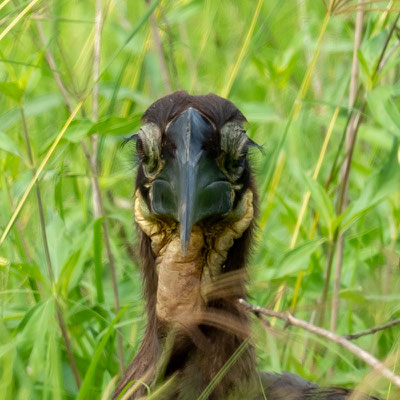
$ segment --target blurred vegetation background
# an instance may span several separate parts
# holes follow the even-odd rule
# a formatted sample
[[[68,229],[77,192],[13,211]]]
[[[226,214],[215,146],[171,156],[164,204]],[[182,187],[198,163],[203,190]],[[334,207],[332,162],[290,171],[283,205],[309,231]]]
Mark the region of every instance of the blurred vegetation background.
[[[221,0],[133,1],[121,0],[1,0],[0,7],[0,396],[4,399],[108,399],[122,367],[130,362],[143,335],[144,320],[133,217],[134,148],[120,144],[140,127],[140,114],[156,99],[179,88],[194,94],[216,93],[233,101],[248,118],[248,135],[263,146],[263,153],[252,153],[260,194],[259,227],[250,270],[252,303],[280,310],[290,310],[298,317],[343,334],[361,331],[400,316],[399,254],[400,200],[399,144],[400,128],[400,42],[397,21],[400,9],[399,1],[297,0]],[[400,391],[353,355],[333,344],[272,320],[268,330],[255,319],[254,332],[260,369],[279,371],[287,370],[324,385],[355,386],[388,399],[400,399]],[[399,373],[400,326],[358,339],[356,343],[386,363],[394,372]]]

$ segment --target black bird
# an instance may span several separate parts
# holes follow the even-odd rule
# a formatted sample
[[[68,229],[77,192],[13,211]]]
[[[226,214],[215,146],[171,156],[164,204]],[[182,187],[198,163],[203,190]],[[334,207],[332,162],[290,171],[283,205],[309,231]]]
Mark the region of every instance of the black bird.
[[[139,163],[136,181],[135,218],[139,234],[141,262],[147,317],[147,327],[140,349],[115,390],[114,400],[122,393],[133,392],[128,399],[136,399],[146,395],[148,386],[153,390],[164,382],[169,382],[159,398],[186,400],[196,399],[203,393],[203,399],[333,400],[347,400],[353,392],[338,388],[321,388],[292,374],[261,373],[257,371],[254,350],[249,341],[250,333],[248,312],[238,302],[238,298],[246,298],[246,265],[251,245],[257,211],[257,193],[250,164],[247,155],[250,148],[257,145],[247,136],[243,126],[246,119],[233,103],[214,94],[193,97],[182,90],[158,100],[149,107],[142,117],[144,124],[138,134],[132,137],[136,142]],[[377,399],[364,395],[363,400]]]

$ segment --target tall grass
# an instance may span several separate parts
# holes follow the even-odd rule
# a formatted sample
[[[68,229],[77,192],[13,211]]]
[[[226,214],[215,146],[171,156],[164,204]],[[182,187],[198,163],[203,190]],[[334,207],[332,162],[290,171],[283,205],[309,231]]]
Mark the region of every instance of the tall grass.
[[[120,143],[139,127],[139,117],[149,104],[171,89],[191,89],[194,94],[213,92],[229,97],[248,117],[248,134],[264,147],[263,154],[251,154],[260,188],[260,228],[250,268],[253,302],[281,310],[291,309],[299,318],[318,321],[328,329],[334,288],[338,288],[337,334],[355,333],[399,316],[400,192],[399,150],[400,102],[399,79],[400,44],[395,23],[400,6],[397,1],[250,1],[222,2],[193,0],[136,2],[118,0],[66,1],[4,1],[0,2],[0,394],[6,399],[108,399],[121,368],[134,356],[145,325],[132,213],[134,168],[133,149]],[[399,389],[375,374],[355,356],[295,328],[284,330],[276,320],[268,331],[255,320],[254,331],[260,369],[292,371],[321,384],[355,386],[388,399],[399,399]],[[399,326],[358,339],[357,343],[398,373]],[[344,138],[352,114],[362,115],[350,161],[346,207],[336,207],[345,178],[339,171],[349,153]],[[352,73],[356,11],[362,8],[365,12],[356,63],[359,69],[355,106],[347,108]],[[335,284],[327,271],[336,259],[336,239],[345,233],[341,274]]]

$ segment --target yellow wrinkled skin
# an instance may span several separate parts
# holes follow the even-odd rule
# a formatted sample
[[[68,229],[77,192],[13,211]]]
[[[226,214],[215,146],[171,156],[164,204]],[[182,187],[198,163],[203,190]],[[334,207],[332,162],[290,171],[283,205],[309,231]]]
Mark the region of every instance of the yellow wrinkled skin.
[[[156,257],[156,264],[158,276],[157,304],[156,309],[159,318],[169,323],[185,325],[202,311],[205,303],[205,294],[202,294],[202,289],[211,283],[221,272],[221,268],[227,257],[228,252],[236,239],[240,238],[248,228],[253,218],[253,193],[247,189],[236,209],[232,211],[209,231],[204,231],[204,227],[196,225],[192,228],[188,250],[186,257],[182,253],[179,232],[179,223],[171,221],[166,221],[151,214],[145,202],[138,191],[136,192],[135,209],[135,219],[141,229],[151,240],[152,249]]]

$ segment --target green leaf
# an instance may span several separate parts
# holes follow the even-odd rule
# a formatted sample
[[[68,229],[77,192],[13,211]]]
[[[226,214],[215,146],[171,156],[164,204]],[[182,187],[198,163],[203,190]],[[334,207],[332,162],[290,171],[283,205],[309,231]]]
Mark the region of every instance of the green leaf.
[[[372,175],[368,178],[358,199],[353,202],[343,215],[341,226],[342,231],[349,228],[350,225],[380,202],[396,191],[400,185],[400,166],[397,158],[398,144],[398,140],[395,139],[387,161],[380,170]]]
[[[107,117],[95,123],[87,119],[75,120],[71,123],[64,136],[65,139],[73,143],[78,143],[85,137],[93,134],[110,135],[119,135],[130,134],[138,128],[140,123],[140,116],[138,115],[131,118],[115,117],[116,116]]]
[[[52,109],[58,107],[62,102],[62,96],[58,94],[47,94],[39,96],[31,100],[25,100],[24,105],[25,116],[28,117],[34,116],[42,114],[44,115]],[[12,109],[7,111],[0,115],[0,125],[1,129],[6,130],[15,124],[20,122],[21,115],[19,107],[15,107]]]
[[[371,91],[367,95],[367,100],[368,106],[371,112],[373,117],[377,123],[397,137],[400,137],[400,113],[397,107],[392,98],[393,94],[393,88],[386,86],[380,86]]]
[[[358,55],[358,59],[360,63],[362,70],[369,80],[371,77],[370,66],[368,62],[364,56],[363,52],[360,50],[358,50],[357,55]]]
[[[22,332],[25,328],[25,327],[33,315],[40,309],[44,306],[45,302],[44,300],[40,301],[28,310],[25,314],[23,318],[20,322],[18,326],[16,331],[18,332]]]
[[[64,135],[64,139],[65,139],[73,143],[77,143],[81,142],[82,139],[87,136],[90,130],[93,125],[92,121],[91,121],[87,119],[82,119],[80,120],[76,120],[72,121],[70,125]]]
[[[318,182],[307,175],[303,173],[303,178],[309,189],[311,193],[311,197],[316,206],[317,211],[320,213],[328,229],[330,237],[332,236],[332,223],[336,217],[333,205],[328,195],[323,187]]]
[[[21,274],[23,278],[29,277],[39,282],[43,285],[46,290],[50,290],[50,285],[48,280],[47,277],[43,276],[43,275],[40,269],[37,264],[17,263],[11,263],[10,265],[11,271],[15,271],[17,273]]]
[[[140,123],[140,115],[136,115],[129,119],[127,118],[117,117],[113,116],[105,118],[94,124],[93,124],[88,133],[89,134],[93,134],[118,135],[122,135],[131,133],[139,127]]]
[[[1,93],[17,102],[17,103],[21,103],[21,99],[24,93],[24,92],[19,86],[19,85],[14,82],[0,82],[0,93]]]
[[[0,132],[0,150],[2,150],[17,156],[21,158],[23,158],[23,157],[18,147],[18,146],[9,136],[2,132]]]
[[[98,305],[89,308],[87,307],[80,309],[69,315],[68,321],[69,325],[74,326],[80,326],[84,324],[90,324],[92,320],[97,320],[100,324],[109,323],[107,310]]]
[[[57,287],[60,289],[61,293],[68,293],[68,291],[72,289],[79,283],[83,268],[92,243],[91,232],[92,228],[89,224],[83,232],[75,236],[69,247],[68,257],[65,261],[61,271],[57,280]],[[62,245],[62,242],[57,244]]]
[[[90,398],[91,394],[92,385],[97,369],[99,363],[104,349],[107,343],[115,329],[115,325],[119,320],[126,309],[122,308],[113,320],[102,338],[95,351],[92,358],[88,369],[87,370],[78,395],[76,400],[82,400]]]
[[[56,177],[56,182],[54,188],[54,198],[57,210],[58,210],[61,219],[64,220],[64,212],[63,191],[63,185],[62,168],[61,166],[60,172],[57,178]]]
[[[309,264],[311,255],[327,240],[325,239],[316,239],[304,243],[285,253],[281,259],[277,264],[278,265],[277,269],[274,274],[273,278],[281,278],[292,274],[301,270],[306,270]]]

